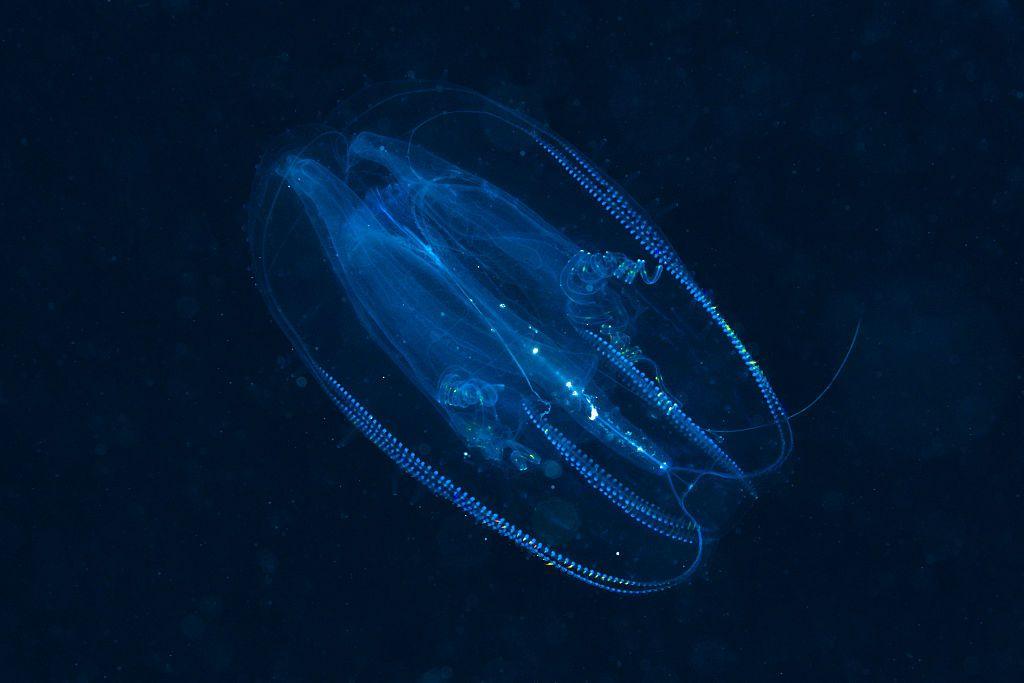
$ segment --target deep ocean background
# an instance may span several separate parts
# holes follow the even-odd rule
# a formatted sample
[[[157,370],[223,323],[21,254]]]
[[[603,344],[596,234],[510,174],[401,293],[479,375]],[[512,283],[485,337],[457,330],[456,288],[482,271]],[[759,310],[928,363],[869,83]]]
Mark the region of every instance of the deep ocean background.
[[[295,3],[86,1],[9,6],[0,34],[4,135],[0,153],[4,298],[0,414],[5,425],[0,468],[0,680],[6,681],[830,681],[1012,681],[1024,678],[1023,394],[1024,9],[1017,3],[589,3]],[[318,120],[366,83],[416,76],[460,83],[530,112],[589,154],[658,217],[666,233],[751,346],[791,410],[809,400],[830,377],[859,319],[862,333],[845,372],[821,404],[794,422],[797,445],[788,479],[748,513],[690,586],[647,598],[620,598],[577,584],[480,531],[448,505],[428,496],[351,431],[303,372],[253,286],[243,228],[247,198],[260,153],[286,128]]]

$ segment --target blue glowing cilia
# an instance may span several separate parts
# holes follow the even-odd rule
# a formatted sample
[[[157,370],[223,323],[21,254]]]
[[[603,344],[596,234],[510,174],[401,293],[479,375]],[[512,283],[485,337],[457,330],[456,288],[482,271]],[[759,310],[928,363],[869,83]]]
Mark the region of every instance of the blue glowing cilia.
[[[757,362],[643,210],[576,149],[538,123],[475,92],[414,81],[372,89],[342,106],[330,124],[292,133],[260,167],[251,209],[250,234],[256,278],[274,316],[333,403],[371,442],[409,474],[490,530],[581,581],[616,592],[644,594],[685,581],[743,502],[752,499],[792,448],[787,417]]]

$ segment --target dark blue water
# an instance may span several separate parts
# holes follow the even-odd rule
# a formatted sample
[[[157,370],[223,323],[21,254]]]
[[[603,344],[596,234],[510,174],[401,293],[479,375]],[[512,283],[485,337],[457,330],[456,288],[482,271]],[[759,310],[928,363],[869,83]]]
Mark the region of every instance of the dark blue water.
[[[1,160],[5,293],[0,411],[6,427],[0,476],[0,676],[9,681],[356,681],[1019,680],[1024,675],[1021,535],[1024,155],[1024,12],[1018,4],[755,4],[467,3],[443,7],[388,2],[367,6],[175,2],[31,4],[11,12],[2,31],[5,136]],[[545,122],[599,163],[648,209],[754,352],[791,411],[812,398],[831,376],[859,319],[863,326],[849,363],[825,399],[793,422],[796,446],[784,483],[762,496],[687,585],[648,597],[619,598],[572,581],[475,526],[399,472],[334,411],[273,323],[252,281],[243,225],[256,163],[281,130],[318,119],[366,84],[413,76],[466,85]]]

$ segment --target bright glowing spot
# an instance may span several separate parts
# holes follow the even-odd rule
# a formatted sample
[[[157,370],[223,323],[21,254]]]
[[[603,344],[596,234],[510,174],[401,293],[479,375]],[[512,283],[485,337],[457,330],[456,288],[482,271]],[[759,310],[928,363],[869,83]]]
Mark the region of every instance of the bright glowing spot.
[[[589,418],[592,421],[596,420],[599,414],[596,408],[592,405],[591,404]]]
[[[533,347],[532,350],[532,354],[534,354],[535,355],[539,353],[539,348],[537,347]]]

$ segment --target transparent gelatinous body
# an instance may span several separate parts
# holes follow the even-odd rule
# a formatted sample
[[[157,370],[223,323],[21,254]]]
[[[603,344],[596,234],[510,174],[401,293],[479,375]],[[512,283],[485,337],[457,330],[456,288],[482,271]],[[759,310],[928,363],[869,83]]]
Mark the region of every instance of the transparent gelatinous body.
[[[343,106],[328,125],[291,133],[259,169],[249,220],[256,279],[276,319],[333,403],[366,437],[410,475],[490,529],[576,579],[614,591],[637,593],[662,589],[685,580],[745,500],[750,500],[792,449],[789,421],[760,368],[707,295],[697,286],[676,252],[638,206],[578,151],[537,122],[471,91],[421,81],[373,88]]]

